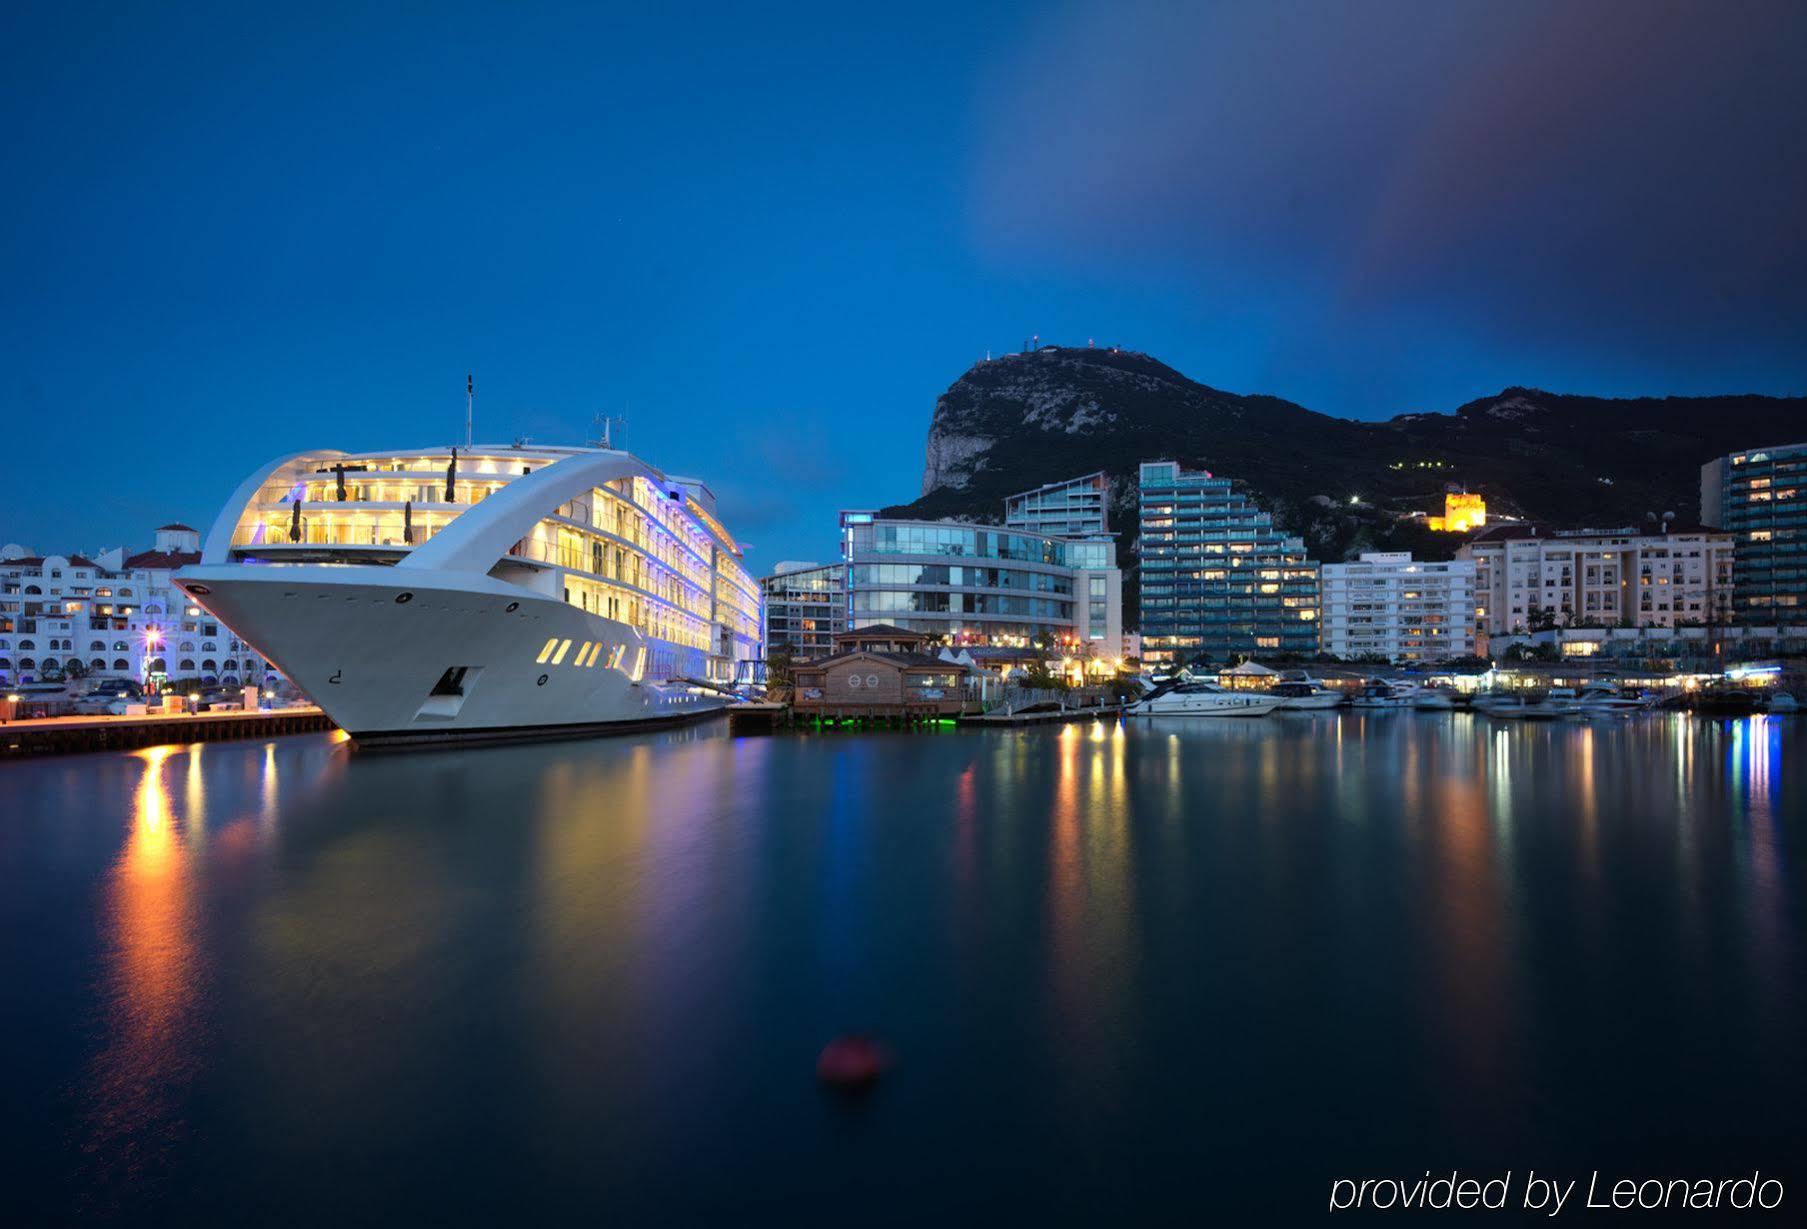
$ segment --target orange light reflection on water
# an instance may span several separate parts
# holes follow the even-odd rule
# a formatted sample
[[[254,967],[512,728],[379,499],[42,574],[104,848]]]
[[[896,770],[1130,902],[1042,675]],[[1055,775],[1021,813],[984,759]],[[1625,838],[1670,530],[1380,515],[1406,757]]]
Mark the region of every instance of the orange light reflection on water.
[[[181,753],[190,756],[185,792],[198,803],[203,790],[196,772],[202,748],[161,746],[133,753],[143,767],[134,792],[124,848],[113,869],[107,891],[108,966],[106,980],[108,1045],[95,1063],[92,1099],[96,1115],[91,1149],[109,1172],[132,1174],[167,1147],[174,1132],[170,1099],[196,1065],[196,1042],[188,1033],[196,991],[197,972],[194,905],[187,838],[172,806],[169,761]]]

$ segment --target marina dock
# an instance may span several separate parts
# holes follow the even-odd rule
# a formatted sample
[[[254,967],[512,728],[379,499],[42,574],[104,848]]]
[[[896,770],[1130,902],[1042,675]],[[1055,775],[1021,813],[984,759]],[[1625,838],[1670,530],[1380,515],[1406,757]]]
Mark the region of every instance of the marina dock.
[[[732,734],[747,734],[770,733],[787,726],[790,721],[790,711],[787,705],[773,702],[746,702],[731,706],[728,710],[729,729]]]
[[[1025,712],[995,711],[989,713],[964,715],[958,718],[958,724],[967,727],[1013,727],[1034,724],[1057,723],[1119,717],[1125,709],[1119,705],[1094,705],[1068,708],[1041,709]]]
[[[316,707],[308,706],[271,711],[229,711],[166,715],[58,717],[8,721],[0,725],[0,759],[99,751],[130,750],[150,746],[278,736],[332,730],[332,722]]]

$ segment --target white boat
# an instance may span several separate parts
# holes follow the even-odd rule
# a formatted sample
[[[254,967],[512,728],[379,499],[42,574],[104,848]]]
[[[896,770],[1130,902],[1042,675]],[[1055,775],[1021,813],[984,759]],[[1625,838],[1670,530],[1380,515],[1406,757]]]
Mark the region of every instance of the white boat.
[[[1402,711],[1411,709],[1416,691],[1415,685],[1407,683],[1393,683],[1382,680],[1371,680],[1358,691],[1348,702],[1352,708]]]
[[[1340,692],[1320,685],[1316,680],[1284,680],[1274,685],[1268,693],[1283,700],[1280,707],[1285,710],[1327,710],[1343,706],[1346,697]]]
[[[1574,698],[1574,702],[1579,711],[1587,715],[1629,714],[1646,710],[1653,706],[1654,698],[1637,693],[1623,692],[1600,684],[1582,689]]]
[[[361,745],[573,735],[681,721],[719,710],[732,699],[724,690],[760,655],[760,595],[735,543],[715,517],[713,496],[700,481],[668,476],[626,452],[595,448],[482,446],[355,454],[310,451],[271,462],[245,480],[216,519],[198,564],[178,572],[177,583],[280,669]]]
[[[1210,682],[1183,682],[1158,691],[1139,701],[1128,710],[1134,716],[1263,716],[1281,707],[1283,699],[1266,691],[1232,691]]]
[[[1443,686],[1426,686],[1416,690],[1411,697],[1411,705],[1415,710],[1426,711],[1453,711],[1457,706],[1457,696],[1453,689]]]

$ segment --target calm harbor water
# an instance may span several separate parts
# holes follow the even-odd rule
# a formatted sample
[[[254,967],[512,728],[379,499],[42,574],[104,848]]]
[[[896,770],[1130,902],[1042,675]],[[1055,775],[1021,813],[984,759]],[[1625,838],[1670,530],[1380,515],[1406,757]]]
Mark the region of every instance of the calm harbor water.
[[[510,1223],[580,1215],[587,1223],[786,1222],[1249,1220],[1320,1215],[1332,1177],[1466,1171],[1779,1176],[1799,1181],[1807,1097],[1806,717],[1714,722],[1681,716],[1501,726],[1464,715],[1340,715],[1247,721],[1180,719],[1004,732],[729,739],[719,726],[649,737],[448,753],[364,757],[325,735],[0,765],[0,1042],[8,1220]],[[825,1040],[857,1029],[888,1040],[900,1063],[870,1099],[851,1104],[819,1091],[812,1066]]]

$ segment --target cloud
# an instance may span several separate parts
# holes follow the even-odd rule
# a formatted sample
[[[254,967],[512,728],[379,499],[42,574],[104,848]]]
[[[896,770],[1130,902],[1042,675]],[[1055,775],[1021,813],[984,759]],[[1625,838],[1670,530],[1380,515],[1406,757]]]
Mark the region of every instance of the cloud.
[[[996,258],[1187,268],[1206,286],[1261,276],[1289,284],[1344,319],[1393,310],[1442,315],[1497,338],[1559,339],[1580,329],[1608,346],[1724,345],[1807,340],[1807,71],[1807,7],[1793,2],[1685,3],[1638,0],[1439,4],[1375,0],[1361,4],[1080,4],[1027,32],[985,97],[972,177],[975,239]]]

